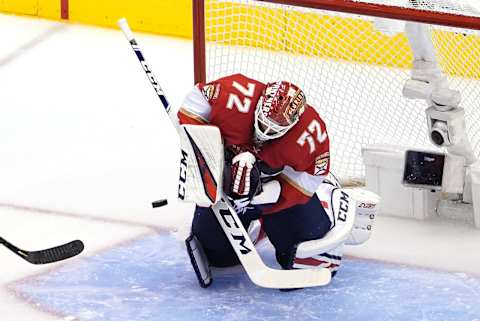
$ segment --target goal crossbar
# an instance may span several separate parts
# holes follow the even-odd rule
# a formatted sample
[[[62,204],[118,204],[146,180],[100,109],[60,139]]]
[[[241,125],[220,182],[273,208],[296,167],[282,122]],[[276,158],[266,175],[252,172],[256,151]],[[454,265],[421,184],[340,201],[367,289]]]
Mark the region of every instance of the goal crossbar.
[[[471,29],[480,30],[480,17],[457,14],[453,13],[424,10],[412,7],[403,7],[391,5],[345,0],[257,0],[260,2],[266,2],[287,5],[293,5],[301,7],[316,9],[333,11],[370,16],[425,23]]]

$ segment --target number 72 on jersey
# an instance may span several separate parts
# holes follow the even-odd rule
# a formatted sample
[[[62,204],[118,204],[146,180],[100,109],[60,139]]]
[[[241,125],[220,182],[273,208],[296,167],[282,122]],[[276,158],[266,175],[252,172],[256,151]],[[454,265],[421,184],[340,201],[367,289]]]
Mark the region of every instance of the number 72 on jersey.
[[[255,88],[255,84],[251,83],[247,83],[247,88],[235,81],[233,81],[232,86],[240,92],[244,96],[243,101],[237,94],[233,93],[229,95],[226,107],[227,109],[231,109],[235,106],[239,112],[244,113],[248,113],[250,109],[252,100],[250,99],[254,96]],[[309,152],[311,153],[315,152],[315,138],[320,145],[325,141],[327,137],[327,133],[322,131],[320,123],[315,119],[308,125],[307,129],[301,135],[297,140],[297,144],[304,146],[307,142],[310,148]]]

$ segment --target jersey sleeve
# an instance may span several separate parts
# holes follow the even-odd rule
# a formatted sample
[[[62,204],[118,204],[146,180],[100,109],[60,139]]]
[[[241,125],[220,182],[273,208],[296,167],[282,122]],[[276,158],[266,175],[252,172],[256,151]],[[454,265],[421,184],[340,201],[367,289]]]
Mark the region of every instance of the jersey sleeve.
[[[264,84],[256,80],[247,77],[241,74],[234,74],[206,83],[200,83],[195,86],[185,99],[178,113],[178,118],[182,124],[188,123],[193,124],[207,124],[216,126],[220,129],[224,143],[226,147],[233,145],[251,145],[253,136],[253,122],[256,103],[263,92]]]
[[[278,165],[274,163],[282,158],[287,159],[287,165],[278,177],[281,187],[281,193],[278,202],[272,206],[264,210],[264,214],[271,214],[296,205],[306,203],[313,195],[317,190],[329,172],[330,168],[330,161],[329,140],[325,125],[316,112],[307,116],[303,123],[282,142],[281,139],[277,142],[279,148],[271,148],[274,152],[270,159],[271,165]]]
[[[185,97],[179,110],[177,115],[179,120],[180,124],[208,124],[210,119],[211,109],[210,104],[202,90],[203,87],[202,84],[197,84]]]
[[[207,124],[210,122],[212,114],[212,108],[220,94],[221,83],[223,79],[222,78],[208,83],[199,83],[195,86],[192,89],[186,96],[178,112],[178,117],[181,124]]]

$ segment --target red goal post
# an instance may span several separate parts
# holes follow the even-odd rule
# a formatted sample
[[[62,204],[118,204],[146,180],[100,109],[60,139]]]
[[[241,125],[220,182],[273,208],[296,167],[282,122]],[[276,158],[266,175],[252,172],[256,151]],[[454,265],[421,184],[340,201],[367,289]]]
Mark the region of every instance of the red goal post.
[[[480,12],[466,0],[390,0],[396,5],[387,5],[384,0],[193,0],[194,48],[194,82],[207,81],[236,72],[264,81],[282,78],[296,83],[303,87],[309,100],[326,119],[332,141],[333,164],[342,164],[335,171],[345,179],[362,179],[364,168],[361,158],[361,148],[369,144],[395,143],[404,146],[434,149],[428,140],[424,110],[426,103],[406,99],[400,94],[403,83],[409,76],[413,57],[407,39],[399,28],[391,33],[377,30],[376,18],[394,19],[398,22],[418,22],[431,25],[432,39],[442,71],[447,77],[452,87],[462,93],[462,107],[466,109],[467,129],[476,156],[480,154],[480,53]]]

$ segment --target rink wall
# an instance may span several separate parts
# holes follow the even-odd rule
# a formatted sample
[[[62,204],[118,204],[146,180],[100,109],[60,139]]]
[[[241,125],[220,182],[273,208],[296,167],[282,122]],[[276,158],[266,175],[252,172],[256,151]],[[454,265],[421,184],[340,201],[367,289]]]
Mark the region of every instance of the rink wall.
[[[47,18],[60,19],[61,0],[0,0],[0,11],[3,12],[19,14],[26,15],[38,16]]]
[[[192,0],[140,0],[136,1],[118,0],[0,0],[0,11],[4,12],[42,17],[52,19],[63,19],[81,23],[110,27],[116,27],[116,21],[122,17],[126,17],[133,30],[149,32],[172,36],[192,38]]]

